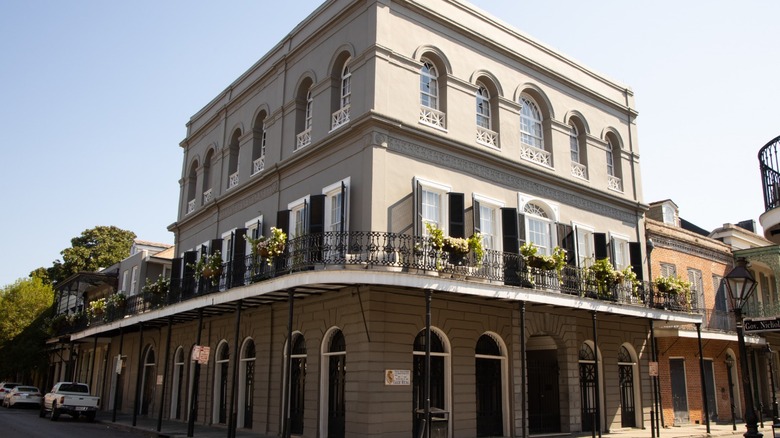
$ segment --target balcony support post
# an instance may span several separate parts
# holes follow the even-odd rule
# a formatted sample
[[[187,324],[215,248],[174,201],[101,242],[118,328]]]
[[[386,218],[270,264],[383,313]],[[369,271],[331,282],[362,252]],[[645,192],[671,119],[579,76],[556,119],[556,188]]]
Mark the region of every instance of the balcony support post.
[[[697,323],[695,324],[697,332],[699,356],[700,375],[703,405],[703,413],[706,426],[707,434],[710,435],[710,426],[709,409],[707,389],[706,381],[704,371],[704,363],[701,330],[701,323]]]
[[[118,405],[118,388],[120,383],[118,375],[115,379],[115,382],[113,390],[112,422],[116,423],[116,417]],[[123,344],[124,332],[122,326],[120,326],[119,329],[120,338],[119,343],[118,363],[117,368],[121,373],[121,367]],[[114,374],[118,374],[117,369],[113,370]]]
[[[142,321],[139,325],[139,352],[137,376],[136,381],[136,385],[134,393],[135,397],[134,404],[132,419],[132,425],[134,428],[137,424],[137,416],[139,411],[140,403],[139,405],[140,400],[141,384],[142,374],[144,370],[143,345],[143,324]]]
[[[158,417],[156,431],[161,432],[163,414],[165,402],[165,398],[168,375],[168,368],[170,353],[170,348],[172,331],[173,315],[168,315],[168,324],[166,340],[166,350],[163,368],[163,376]]]
[[[188,421],[187,437],[194,437],[194,427],[197,414],[197,406],[200,375],[200,364],[197,360],[194,365],[192,391],[190,398]],[[198,326],[196,338],[196,346],[200,346],[201,340],[201,335],[203,323],[203,308],[198,308]]]

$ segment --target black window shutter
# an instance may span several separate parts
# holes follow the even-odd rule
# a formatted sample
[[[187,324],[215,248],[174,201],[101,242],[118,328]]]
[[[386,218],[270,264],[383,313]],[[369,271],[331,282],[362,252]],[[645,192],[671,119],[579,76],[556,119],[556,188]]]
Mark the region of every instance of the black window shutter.
[[[413,211],[413,232],[415,236],[421,236],[422,234],[422,186],[420,182],[416,181],[413,192],[413,204],[414,202]]]
[[[339,231],[343,233],[346,231],[346,219],[347,197],[348,195],[347,190],[347,186],[343,181],[341,184],[341,209],[340,214],[341,216],[340,227]]]
[[[178,294],[180,292],[182,284],[181,280],[182,278],[182,274],[183,258],[172,258],[170,288],[172,293]]]
[[[448,232],[449,236],[457,238],[465,238],[465,214],[464,207],[465,209],[464,194],[460,193],[448,192],[449,215]]]
[[[198,251],[188,251],[184,253],[183,262],[183,270],[182,291],[190,293],[190,292],[194,291],[195,286],[194,271],[194,265],[196,264],[198,255]]]
[[[222,245],[223,239],[219,238],[221,239],[212,239],[210,243],[209,255],[213,255],[217,250],[222,251]],[[223,261],[228,255],[226,254],[222,254]]]
[[[501,208],[502,226],[503,236],[502,240],[504,252],[517,254],[519,253],[518,218],[517,210],[514,208]]]
[[[556,225],[557,229],[558,245],[566,251],[567,258],[566,259],[566,263],[571,266],[576,265],[576,258],[575,243],[573,227],[567,224],[557,223]]]
[[[605,233],[593,233],[595,258],[596,260],[600,260],[605,258],[609,258],[607,246],[607,238]]]
[[[518,227],[518,231],[517,231],[519,243],[520,247],[526,243],[526,226],[523,212],[517,215],[518,219],[517,218]],[[519,248],[518,251],[519,253]]]
[[[475,234],[481,232],[481,222],[480,203],[474,198],[472,202],[473,224],[474,232]]]
[[[246,263],[246,249],[247,243],[245,237],[247,233],[247,228],[240,228],[235,230],[233,242],[232,268],[231,284],[235,286],[243,284],[244,275]]]
[[[615,260],[614,250],[615,246],[615,240],[614,238],[610,238],[608,245],[608,251],[609,259],[612,265],[614,266],[616,265]]]
[[[309,214],[309,234],[319,234],[324,232],[325,210],[325,201],[326,195],[310,195]]]
[[[639,242],[629,242],[629,250],[630,262],[633,271],[636,275],[638,280],[644,280],[643,275],[643,266],[642,259],[641,246]]]
[[[284,233],[289,235],[289,223],[291,210],[282,210],[277,212],[276,228],[281,229]]]

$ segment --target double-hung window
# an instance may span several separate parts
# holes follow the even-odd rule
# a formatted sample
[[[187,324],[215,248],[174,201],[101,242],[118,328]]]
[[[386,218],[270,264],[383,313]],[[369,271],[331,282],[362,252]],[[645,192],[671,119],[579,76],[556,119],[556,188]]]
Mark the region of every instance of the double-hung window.
[[[628,239],[623,236],[619,236],[612,234],[612,252],[615,269],[621,270],[631,265]]]
[[[131,284],[130,295],[134,295],[137,293],[138,273],[138,266],[133,266],[132,270],[131,279]]]
[[[447,218],[445,214],[447,210],[447,194],[451,191],[450,187],[437,183],[417,178],[414,179],[415,195],[415,206],[416,218],[415,229],[418,235],[424,236],[428,234],[426,225],[434,226],[447,232]]]
[[[246,235],[253,239],[257,239],[263,235],[263,216],[261,215],[245,223],[246,231]],[[251,253],[251,246],[248,241],[245,250],[245,255],[250,257]]]
[[[479,232],[482,237],[482,242],[484,250],[500,250],[501,237],[499,209],[505,206],[502,202],[479,195],[474,195],[472,201],[473,207],[475,231]]]
[[[421,105],[438,111],[438,80],[436,68],[430,61],[423,59],[423,65],[420,71],[420,95]]]
[[[535,102],[526,97],[521,97],[521,142],[526,145],[540,149],[544,149],[542,129],[542,119],[541,114]]]
[[[576,246],[578,267],[585,268],[592,266],[595,258],[594,245],[594,230],[590,228],[580,225],[575,225],[576,233]]]
[[[324,231],[336,233],[348,231],[348,193],[350,182],[350,177],[324,188],[322,192],[325,196],[325,206]]]
[[[536,247],[539,253],[543,255],[550,255],[552,252],[552,221],[545,209],[535,203],[532,202],[525,204],[524,210],[526,223],[527,240]]]

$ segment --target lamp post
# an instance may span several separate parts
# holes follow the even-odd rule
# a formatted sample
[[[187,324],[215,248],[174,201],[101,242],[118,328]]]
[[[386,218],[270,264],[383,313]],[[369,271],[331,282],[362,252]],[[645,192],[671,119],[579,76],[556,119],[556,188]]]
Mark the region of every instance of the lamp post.
[[[743,389],[745,396],[745,411],[744,415],[746,431],[743,436],[747,438],[760,438],[764,436],[758,431],[757,417],[753,403],[753,396],[748,371],[748,365],[743,328],[743,318],[742,311],[743,307],[755,289],[756,281],[746,267],[746,261],[743,257],[737,260],[737,265],[725,276],[725,284],[733,311],[735,315],[740,357],[740,363]]]
[[[774,353],[771,349],[771,346],[767,343],[765,351],[769,363],[770,371],[770,378],[772,398],[772,422],[775,426],[780,423],[780,419],[778,416],[778,403],[776,395],[775,377],[774,360]]]

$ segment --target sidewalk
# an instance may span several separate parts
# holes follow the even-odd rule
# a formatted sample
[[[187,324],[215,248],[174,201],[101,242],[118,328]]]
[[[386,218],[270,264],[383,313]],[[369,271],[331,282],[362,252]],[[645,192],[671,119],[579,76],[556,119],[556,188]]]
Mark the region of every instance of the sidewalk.
[[[161,437],[182,438],[187,436],[187,423],[163,419],[160,433],[156,431],[158,419],[138,416],[135,427],[132,426],[132,415],[118,413],[116,423],[111,422],[111,412],[100,412],[95,420],[103,424],[123,429],[147,432],[149,437]],[[737,423],[735,432],[730,424],[711,424],[709,436],[704,425],[692,425],[676,427],[663,428],[660,433],[660,438],[703,438],[721,436],[742,436],[745,432],[744,423]],[[227,426],[211,426],[199,424],[195,424],[193,437],[202,438],[227,438]],[[651,438],[651,429],[618,429],[601,435],[602,437],[625,438]],[[278,435],[264,435],[254,431],[239,428],[236,433],[236,438],[278,438]],[[758,428],[765,438],[772,438],[772,432],[771,422],[764,421],[764,428]],[[591,433],[564,434],[544,435],[549,437],[556,436],[565,436],[585,438],[591,437]]]

